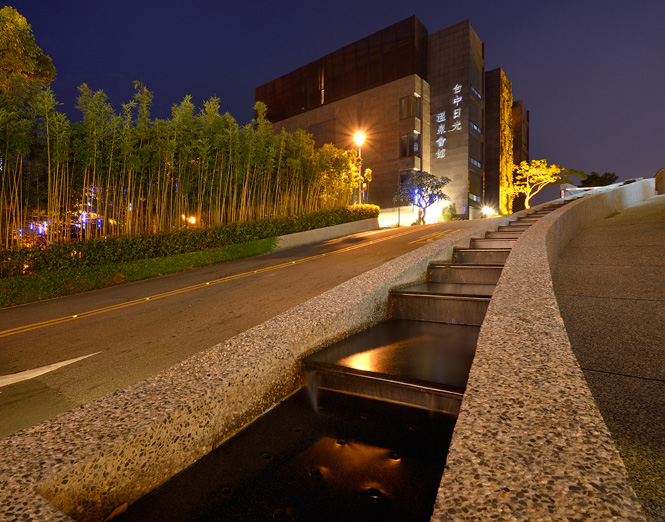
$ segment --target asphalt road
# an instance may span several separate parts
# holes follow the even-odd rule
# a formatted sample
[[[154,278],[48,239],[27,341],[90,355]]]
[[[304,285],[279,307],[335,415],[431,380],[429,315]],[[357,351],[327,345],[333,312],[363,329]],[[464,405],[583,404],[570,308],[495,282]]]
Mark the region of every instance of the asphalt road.
[[[4,437],[80,405],[142,380],[215,345],[343,282],[420,246],[476,224],[468,221],[367,232],[311,245],[145,281],[47,301],[0,310],[0,437]]]

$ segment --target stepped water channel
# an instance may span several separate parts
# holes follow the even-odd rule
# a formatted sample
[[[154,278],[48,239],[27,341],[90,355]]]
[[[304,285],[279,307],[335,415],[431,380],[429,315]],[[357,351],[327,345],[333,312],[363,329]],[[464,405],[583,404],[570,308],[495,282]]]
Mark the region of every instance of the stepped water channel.
[[[257,521],[261,520],[326,521],[426,521],[430,518],[474,354],[480,327],[504,263],[521,233],[547,213],[556,210],[555,206],[535,212],[472,241],[468,248],[455,249],[450,263],[430,263],[427,282],[391,290],[392,313],[391,318],[313,353],[302,361],[307,386],[269,411],[217,449],[129,507],[116,521]]]

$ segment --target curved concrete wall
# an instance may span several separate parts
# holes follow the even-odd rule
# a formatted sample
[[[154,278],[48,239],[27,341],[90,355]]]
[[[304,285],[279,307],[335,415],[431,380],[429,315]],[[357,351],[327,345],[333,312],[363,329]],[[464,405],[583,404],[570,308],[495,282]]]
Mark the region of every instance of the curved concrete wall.
[[[654,183],[651,179],[586,196],[544,217],[521,236],[506,263],[480,332],[477,350],[441,484],[433,518],[438,521],[498,519],[516,521],[549,520],[645,520],[638,502],[628,482],[626,470],[574,357],[552,287],[551,270],[558,254],[573,236],[589,224],[654,195]]]

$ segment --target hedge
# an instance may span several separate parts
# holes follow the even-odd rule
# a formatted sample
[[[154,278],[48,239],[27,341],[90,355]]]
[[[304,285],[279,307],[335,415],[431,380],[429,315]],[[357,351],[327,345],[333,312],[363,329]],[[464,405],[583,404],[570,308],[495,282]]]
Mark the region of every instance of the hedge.
[[[216,227],[206,227],[178,230],[174,232],[135,236],[107,238],[48,245],[0,251],[0,277],[12,277],[58,270],[104,265],[190,252],[294,233],[366,219],[378,217],[379,207],[372,205],[361,205],[322,211],[299,216],[275,217],[248,222],[238,222]]]

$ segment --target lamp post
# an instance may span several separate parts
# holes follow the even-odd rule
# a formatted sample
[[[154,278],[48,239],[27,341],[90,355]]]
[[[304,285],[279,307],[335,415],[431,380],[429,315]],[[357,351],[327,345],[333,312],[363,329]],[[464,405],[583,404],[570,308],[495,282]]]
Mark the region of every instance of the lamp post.
[[[363,131],[357,131],[354,136],[355,143],[358,147],[358,156],[361,161],[362,159],[361,152],[361,148],[364,142],[365,137]],[[358,184],[358,204],[362,204],[362,161],[361,162],[360,169],[359,173],[360,177]]]

